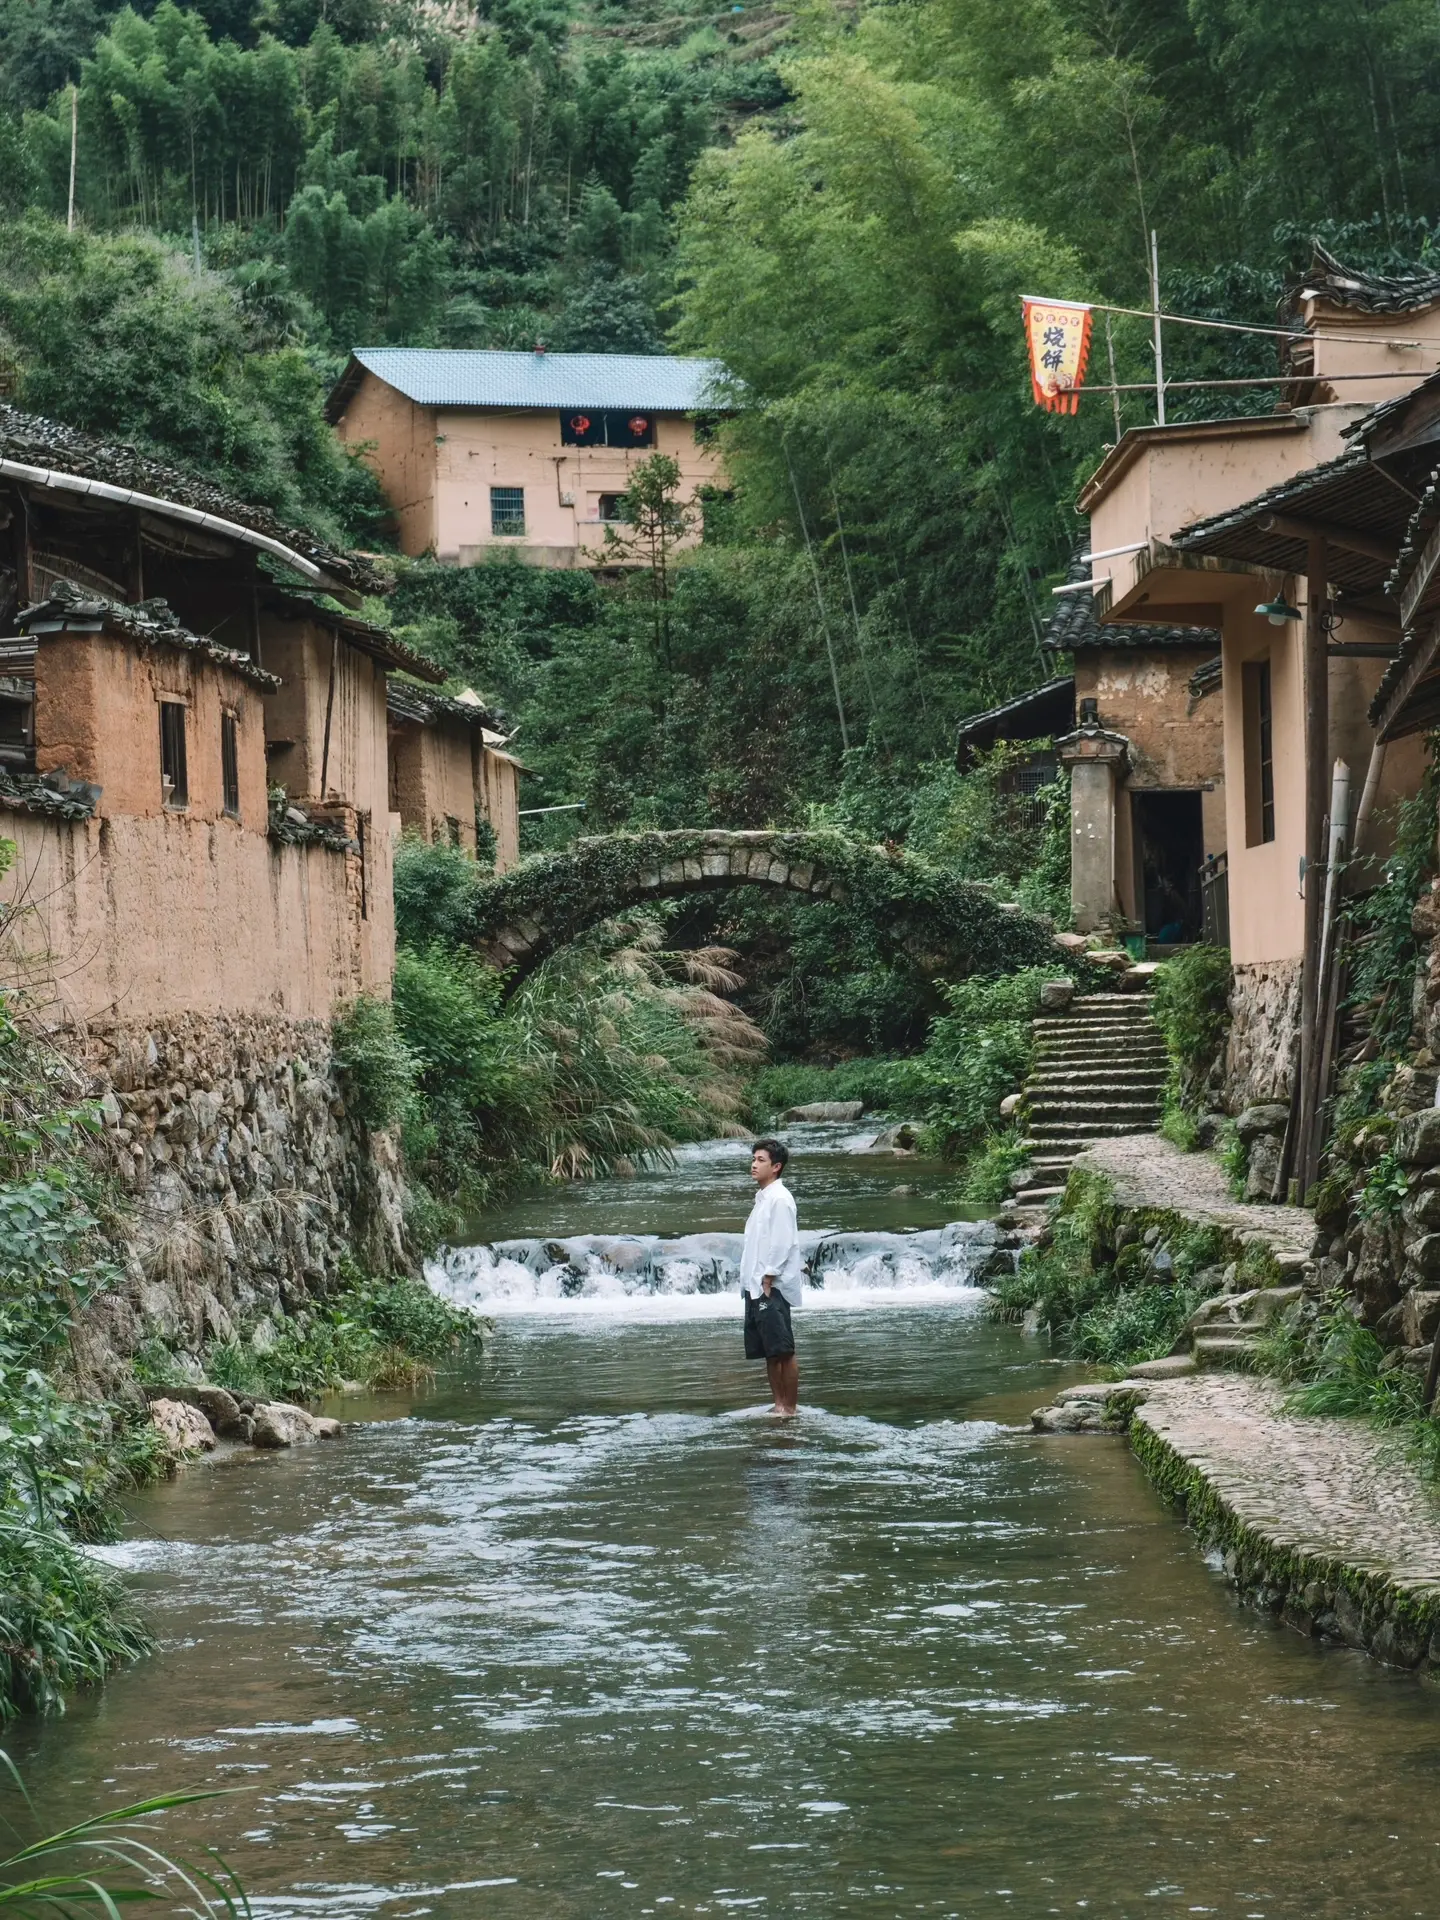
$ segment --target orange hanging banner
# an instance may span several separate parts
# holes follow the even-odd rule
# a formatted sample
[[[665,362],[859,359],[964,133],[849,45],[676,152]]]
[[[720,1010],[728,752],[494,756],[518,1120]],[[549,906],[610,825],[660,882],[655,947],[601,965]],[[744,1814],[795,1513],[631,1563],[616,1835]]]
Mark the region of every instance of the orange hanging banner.
[[[1075,415],[1088,361],[1093,310],[1086,304],[1021,296],[1035,403],[1051,411]]]

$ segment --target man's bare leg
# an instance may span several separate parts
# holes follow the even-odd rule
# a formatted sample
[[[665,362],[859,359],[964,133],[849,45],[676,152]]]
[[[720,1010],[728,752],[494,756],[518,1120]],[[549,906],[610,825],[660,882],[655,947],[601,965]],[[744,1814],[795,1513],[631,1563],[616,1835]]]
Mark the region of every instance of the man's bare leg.
[[[767,1361],[767,1370],[775,1411],[784,1416],[794,1416],[798,1410],[798,1362],[794,1354],[781,1358]]]

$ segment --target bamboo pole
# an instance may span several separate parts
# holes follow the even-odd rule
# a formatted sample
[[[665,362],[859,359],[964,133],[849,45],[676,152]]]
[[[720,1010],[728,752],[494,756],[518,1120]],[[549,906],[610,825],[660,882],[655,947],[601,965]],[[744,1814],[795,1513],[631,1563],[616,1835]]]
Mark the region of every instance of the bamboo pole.
[[[73,82],[71,88],[71,135],[67,221],[67,231],[73,231],[75,222],[75,200],[78,136],[78,86]]]

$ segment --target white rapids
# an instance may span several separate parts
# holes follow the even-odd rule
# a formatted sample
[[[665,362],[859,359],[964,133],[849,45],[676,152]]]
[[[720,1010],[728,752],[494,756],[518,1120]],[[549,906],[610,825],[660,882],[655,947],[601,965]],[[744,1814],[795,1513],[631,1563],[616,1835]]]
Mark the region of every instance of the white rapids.
[[[742,1236],[734,1233],[703,1233],[679,1237],[604,1235],[506,1240],[444,1249],[426,1268],[433,1290],[459,1307],[486,1315],[619,1313],[646,1317],[705,1318],[734,1312]],[[807,1231],[800,1236],[805,1262],[804,1307],[859,1309],[870,1305],[933,1304],[969,1294],[977,1299],[983,1281],[1013,1264],[994,1223],[966,1221],[934,1229],[903,1232]]]

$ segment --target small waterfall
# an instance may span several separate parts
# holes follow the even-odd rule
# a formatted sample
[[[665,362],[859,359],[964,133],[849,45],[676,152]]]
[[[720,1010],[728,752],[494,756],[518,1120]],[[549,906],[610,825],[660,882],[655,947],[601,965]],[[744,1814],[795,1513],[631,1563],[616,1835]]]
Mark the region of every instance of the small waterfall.
[[[660,1310],[670,1301],[678,1312],[728,1311],[737,1292],[742,1237],[733,1233],[702,1233],[680,1237],[583,1235],[569,1238],[519,1239],[445,1249],[426,1269],[433,1290],[459,1306],[486,1314],[618,1309],[647,1303]],[[807,1306],[861,1305],[878,1298],[927,1300],[971,1292],[1014,1263],[1003,1234],[992,1222],[954,1222],[942,1228],[904,1232],[801,1232]]]

